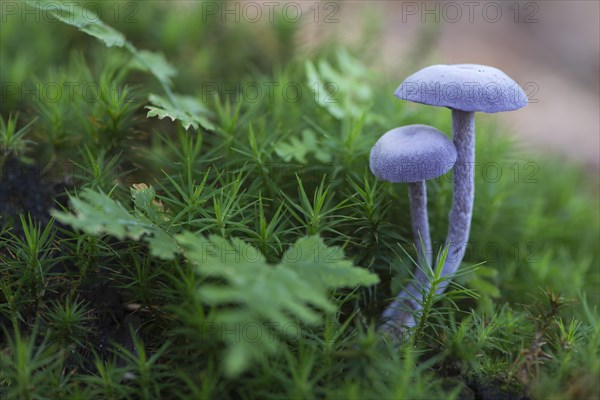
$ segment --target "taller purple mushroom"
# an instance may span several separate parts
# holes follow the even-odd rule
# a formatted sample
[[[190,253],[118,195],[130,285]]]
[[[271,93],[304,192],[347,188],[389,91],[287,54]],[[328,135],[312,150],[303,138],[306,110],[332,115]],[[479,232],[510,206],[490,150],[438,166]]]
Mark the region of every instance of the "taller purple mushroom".
[[[452,208],[449,215],[449,226],[445,245],[449,247],[447,257],[441,274],[445,276],[455,273],[464,256],[469,236],[474,196],[475,131],[474,122],[474,112],[492,113],[516,110],[528,104],[527,96],[518,84],[499,69],[483,65],[465,64],[457,65],[436,65],[425,68],[408,77],[398,88],[394,94],[398,98],[428,105],[449,107],[452,111],[452,128],[453,140],[457,153],[457,159],[454,168],[454,188]],[[404,314],[410,311],[395,309],[392,314],[397,321],[408,320]],[[397,297],[405,298],[414,292],[415,288],[410,285]],[[424,275],[420,272],[414,285],[426,284]],[[438,293],[444,291],[447,284],[440,286]]]

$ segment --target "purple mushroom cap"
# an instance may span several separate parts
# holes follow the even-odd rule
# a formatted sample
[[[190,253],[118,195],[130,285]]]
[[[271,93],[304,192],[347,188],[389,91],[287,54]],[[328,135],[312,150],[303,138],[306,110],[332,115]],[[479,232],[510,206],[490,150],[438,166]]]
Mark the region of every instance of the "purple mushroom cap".
[[[434,106],[443,106],[462,111],[492,113],[515,110],[523,107],[528,104],[527,96],[519,85],[502,71],[494,67],[472,64],[457,64],[455,65],[436,65],[427,67],[409,76],[396,90],[395,96],[401,99]]]
[[[450,170],[456,162],[457,154],[454,144],[447,136],[435,128],[425,125],[410,125],[389,130],[376,142],[370,153],[370,169],[375,176],[382,180],[392,182],[415,182],[432,179],[441,176]]]

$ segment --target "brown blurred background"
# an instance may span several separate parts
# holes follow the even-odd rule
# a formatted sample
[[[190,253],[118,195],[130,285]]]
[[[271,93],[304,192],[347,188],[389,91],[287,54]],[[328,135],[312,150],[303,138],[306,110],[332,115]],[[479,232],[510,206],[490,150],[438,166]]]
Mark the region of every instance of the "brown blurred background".
[[[330,14],[338,23],[306,24],[305,40],[321,40],[332,35],[348,43],[357,43],[364,39],[364,28],[382,36],[375,51],[375,63],[391,82],[399,83],[409,74],[425,66],[436,63],[474,63],[491,65],[500,68],[522,85],[531,100],[526,108],[513,112],[489,116],[499,119],[509,132],[517,136],[524,146],[538,152],[551,153],[597,170],[600,166],[600,1],[376,1],[344,1],[339,2],[339,9],[321,7],[321,19]]]

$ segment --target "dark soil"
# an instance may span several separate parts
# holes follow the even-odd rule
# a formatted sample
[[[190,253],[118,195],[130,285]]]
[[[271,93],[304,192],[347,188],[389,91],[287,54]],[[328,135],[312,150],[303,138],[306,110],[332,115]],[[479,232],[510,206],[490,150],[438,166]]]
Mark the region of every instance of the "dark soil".
[[[58,195],[57,184],[50,184],[42,180],[42,173],[39,167],[26,165],[15,159],[8,159],[2,167],[1,171],[0,188],[0,213],[2,224],[13,228],[15,233],[20,232],[19,214],[29,215],[36,220],[45,225],[50,219],[49,210],[53,204],[54,198]]]
[[[0,170],[0,232],[5,228],[10,228],[10,233],[22,238],[23,234],[19,215],[29,216],[44,227],[51,219],[50,211],[62,204],[68,204],[66,192],[70,186],[67,178],[50,180],[46,179],[42,168],[34,165],[27,165],[15,159],[8,159]],[[108,359],[117,348],[117,344],[130,351],[134,351],[132,332],[139,324],[137,317],[124,311],[123,303],[118,289],[112,286],[99,266],[91,275],[80,291],[80,300],[84,301],[93,317],[90,323],[94,328],[91,335],[86,338],[87,344],[85,349],[77,349],[87,361],[85,369],[93,370],[93,354],[88,350],[93,349],[103,359]],[[36,318],[38,312],[32,308],[30,315],[24,315],[24,320],[29,322],[31,326],[21,326],[28,332],[37,320],[41,331],[45,328],[43,318]],[[72,272],[77,273],[77,266],[62,262],[55,266],[51,273]],[[65,286],[65,293],[52,293],[46,301],[61,298],[68,291]],[[0,325],[9,327],[9,321],[0,316]],[[60,249],[56,256],[66,255],[64,250]],[[0,257],[4,249],[0,248]],[[3,254],[9,259],[11,255]],[[62,227],[57,222],[56,227]],[[60,231],[55,233],[60,237]]]

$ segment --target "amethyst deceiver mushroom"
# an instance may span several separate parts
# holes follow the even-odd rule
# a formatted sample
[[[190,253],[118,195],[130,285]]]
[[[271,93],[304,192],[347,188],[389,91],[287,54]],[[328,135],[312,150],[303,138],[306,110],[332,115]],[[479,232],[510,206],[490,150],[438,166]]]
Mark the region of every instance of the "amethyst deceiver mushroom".
[[[457,65],[436,65],[425,68],[408,77],[396,90],[395,96],[401,99],[434,106],[444,106],[452,109],[452,128],[453,140],[457,153],[457,158],[454,170],[454,191],[452,208],[449,215],[449,227],[445,245],[449,247],[447,256],[442,272],[443,276],[453,274],[458,268],[464,256],[469,236],[474,196],[474,160],[475,143],[474,112],[492,113],[516,110],[528,104],[527,96],[517,83],[497,68],[482,65],[466,64]],[[448,282],[438,288],[438,293],[443,291]]]
[[[404,182],[409,184],[409,196],[412,226],[414,241],[418,254],[420,269],[416,275],[422,279],[425,275],[420,271],[424,268],[431,268],[432,252],[427,210],[426,180],[434,179],[448,172],[456,162],[457,154],[455,147],[448,137],[438,130],[432,127],[424,125],[411,125],[393,129],[384,134],[375,144],[370,153],[370,168],[373,174],[381,180],[396,183]],[[402,324],[412,324],[412,314],[404,311],[407,306],[413,309],[419,307],[416,298],[418,292],[412,290],[395,300],[385,311],[383,317],[383,329],[392,328],[399,323],[398,319],[402,314],[406,317]]]

